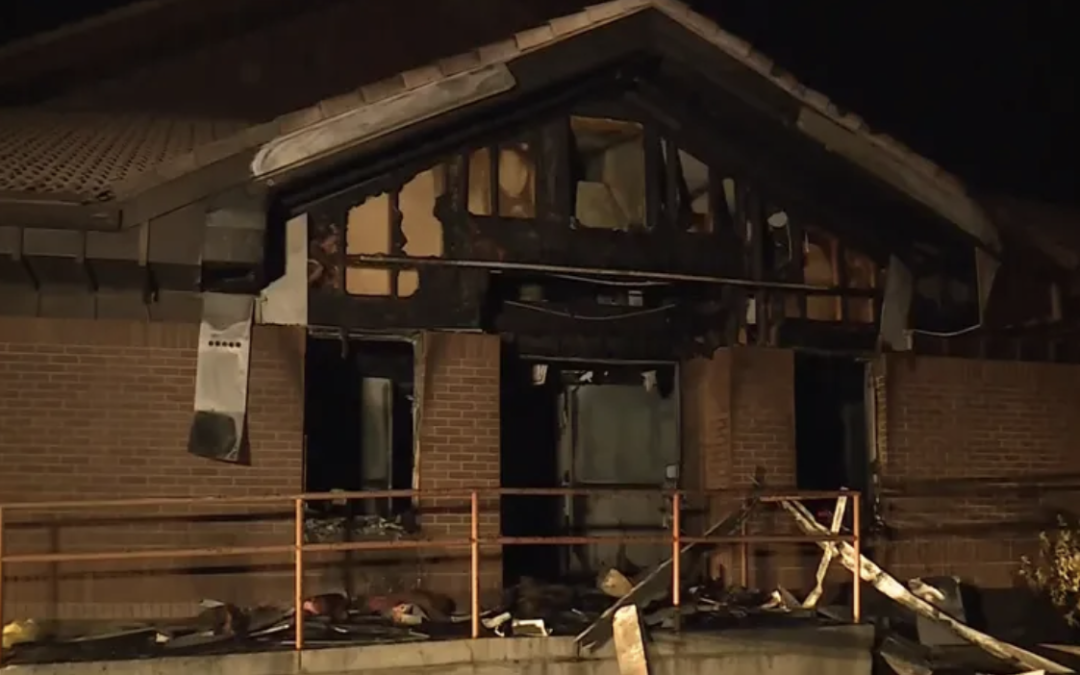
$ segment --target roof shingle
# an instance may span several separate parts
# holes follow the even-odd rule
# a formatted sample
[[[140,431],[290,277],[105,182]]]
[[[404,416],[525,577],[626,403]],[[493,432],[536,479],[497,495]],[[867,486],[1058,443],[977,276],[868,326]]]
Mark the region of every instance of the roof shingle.
[[[95,201],[109,198],[112,185],[143,173],[207,143],[234,135],[247,125],[234,121],[162,118],[157,116],[56,112],[33,109],[0,110],[0,193],[57,197],[80,201]]]

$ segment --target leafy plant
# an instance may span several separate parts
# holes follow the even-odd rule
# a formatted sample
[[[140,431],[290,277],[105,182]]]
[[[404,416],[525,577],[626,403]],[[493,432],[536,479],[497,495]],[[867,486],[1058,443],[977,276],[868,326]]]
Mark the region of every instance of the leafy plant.
[[[1034,589],[1045,594],[1062,613],[1068,624],[1074,627],[1080,626],[1080,525],[1060,514],[1057,519],[1057,529],[1041,532],[1039,536],[1039,550],[1035,561],[1024,555],[1021,560],[1021,575]]]

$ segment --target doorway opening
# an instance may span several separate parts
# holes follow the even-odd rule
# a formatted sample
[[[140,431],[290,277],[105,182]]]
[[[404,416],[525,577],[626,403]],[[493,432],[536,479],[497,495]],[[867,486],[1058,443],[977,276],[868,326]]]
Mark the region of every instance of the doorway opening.
[[[865,363],[852,356],[795,353],[796,481],[799,490],[817,491],[856,490],[866,495],[870,486],[870,456],[865,379]],[[836,505],[832,499],[808,505],[814,513],[824,517]],[[869,500],[863,499],[864,509]]]
[[[305,359],[305,451],[304,486],[306,491],[315,492],[411,489],[413,480],[414,446],[413,411],[414,357],[412,344],[404,341],[310,338],[308,342]],[[351,516],[360,515],[392,518],[410,510],[412,499],[406,498],[349,500],[345,504],[326,502],[312,504],[312,510]]]
[[[567,497],[508,497],[503,500],[502,527],[508,537],[612,535],[624,532],[653,537],[669,528],[670,504],[661,490],[678,486],[680,455],[676,369],[674,364],[577,363],[521,358],[504,349],[502,405],[502,480],[505,487],[562,487],[595,489],[596,495]],[[586,546],[512,546],[504,548],[504,582],[511,586],[524,576],[545,579],[595,578],[595,574],[612,565],[632,574],[636,567],[649,567],[670,554],[669,546],[599,543]],[[635,493],[598,492],[606,488],[639,488]]]
[[[500,418],[501,486],[509,488],[554,488],[560,486],[557,457],[559,414],[559,396],[558,379],[549,377],[542,364],[519,357],[510,345],[504,345],[502,352]],[[500,515],[503,534],[509,537],[536,537],[557,536],[565,530],[561,498],[546,496],[505,496],[501,502]],[[552,582],[558,577],[560,556],[557,546],[505,546],[503,552],[504,587],[514,586],[524,576]]]

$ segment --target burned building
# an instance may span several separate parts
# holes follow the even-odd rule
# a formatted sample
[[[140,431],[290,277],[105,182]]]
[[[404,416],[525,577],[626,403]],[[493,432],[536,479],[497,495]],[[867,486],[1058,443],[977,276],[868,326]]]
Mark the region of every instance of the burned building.
[[[129,73],[118,67],[165,28],[213,21],[154,8],[89,25],[40,44],[97,43],[85,64],[58,64],[43,58],[0,82],[11,105],[0,113],[0,503],[164,496],[251,496],[343,490],[419,489],[420,497],[388,497],[358,506],[373,521],[412,520],[420,538],[468,539],[468,499],[439,492],[504,487],[605,486],[743,488],[761,466],[771,487],[862,491],[875,559],[903,575],[954,573],[986,587],[1006,587],[1047,503],[1022,489],[1071,474],[1077,355],[1067,335],[1075,303],[1070,269],[1020,226],[1008,226],[955,177],[801,84],[743,41],[675,0],[618,0],[525,23],[508,9],[437,41],[403,18],[408,7],[237,2],[216,28]],[[208,569],[176,560],[107,567],[44,562],[5,569],[7,611],[26,616],[170,615],[204,596],[259,603],[291,594],[288,562],[257,560],[254,552]],[[194,508],[133,524],[106,513],[7,524],[5,552],[65,552],[184,544],[192,549],[291,542],[290,506],[277,503],[211,519]],[[480,529],[485,536],[536,537],[568,531],[662,530],[669,502],[657,494],[571,500],[531,497],[483,498]],[[519,575],[559,575],[609,562],[621,552],[600,544],[570,551],[486,546],[481,574],[486,592]],[[379,575],[466,592],[468,563],[449,553],[437,561],[381,563]],[[747,581],[799,586],[814,570],[796,550],[756,547]],[[398,31],[416,50],[373,60],[367,47],[384,31]],[[148,31],[105,48],[93,37],[136,25]],[[639,564],[653,563],[667,548],[642,544],[623,552]],[[692,528],[719,504],[699,498],[687,505]]]

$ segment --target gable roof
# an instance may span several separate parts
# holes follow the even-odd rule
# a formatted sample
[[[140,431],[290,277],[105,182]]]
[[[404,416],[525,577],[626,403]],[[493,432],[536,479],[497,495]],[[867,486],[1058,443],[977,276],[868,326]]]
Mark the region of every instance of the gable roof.
[[[407,105],[409,96],[420,99],[479,77],[486,82],[491,96],[514,86],[512,79],[498,83],[492,73],[526,55],[646,11],[658,11],[731,58],[784,94],[800,107],[796,126],[800,132],[940,214],[989,248],[999,248],[996,230],[959,179],[889,136],[876,133],[860,117],[837,108],[824,94],[807,88],[750,45],[677,0],[612,0],[550,21],[502,41],[459,54],[331,98],[263,124],[250,126],[231,136],[176,153],[141,172],[132,172],[117,180],[102,179],[91,182],[108,186],[110,199],[124,201],[230,158],[246,157],[249,162],[248,178],[266,178],[264,174],[281,172],[301,163],[350,149],[431,115],[448,112],[455,103],[447,98],[442,106],[423,110]],[[266,159],[289,144],[306,146],[308,156],[293,152],[290,167],[277,163],[270,172]],[[0,193],[16,183],[0,151]],[[384,119],[381,126],[365,123],[378,108]]]

